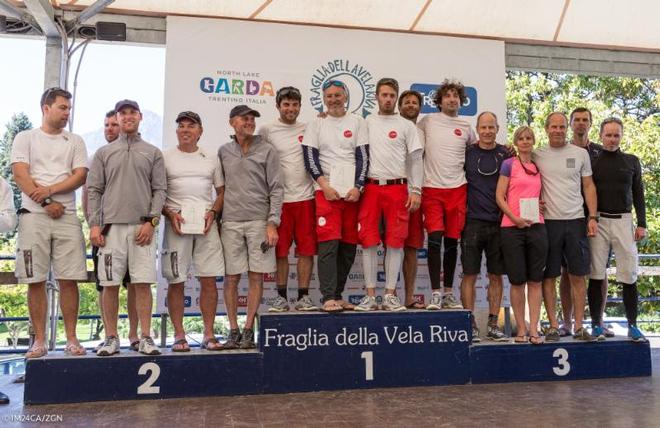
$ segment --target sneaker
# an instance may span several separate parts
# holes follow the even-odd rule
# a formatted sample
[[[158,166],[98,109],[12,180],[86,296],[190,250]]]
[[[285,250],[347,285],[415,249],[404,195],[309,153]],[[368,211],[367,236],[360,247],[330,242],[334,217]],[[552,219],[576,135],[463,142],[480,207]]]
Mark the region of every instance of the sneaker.
[[[646,342],[647,340],[643,334],[639,329],[639,328],[633,325],[628,327],[628,336],[632,341],[637,342]]]
[[[397,312],[406,310],[406,306],[402,305],[397,295],[389,294],[385,294],[383,299],[382,308],[387,311],[392,311]]]
[[[589,333],[586,328],[582,327],[583,328],[578,329],[573,336],[574,339],[581,341],[585,341],[589,342],[591,341],[595,341],[597,338]]]
[[[426,307],[427,310],[440,310],[442,305],[442,297],[440,292],[438,291],[433,291],[429,303]]]
[[[490,326],[490,324],[487,328],[487,333],[486,338],[490,340],[501,342],[503,341],[507,341],[510,339],[497,327],[499,326]]]
[[[244,329],[242,335],[239,345],[240,350],[241,349],[251,349],[256,348],[256,345],[254,339],[254,330],[252,329]]]
[[[237,349],[241,340],[241,333],[239,329],[232,329],[229,333],[228,337],[226,341],[223,345],[223,349]]]
[[[309,295],[305,295],[297,301],[295,306],[295,310],[300,311],[317,311],[320,309],[315,305],[314,305],[312,300]]]
[[[105,340],[103,341],[102,341],[94,348],[94,352],[98,352],[105,344]]]
[[[272,303],[270,309],[269,307],[268,312],[285,312],[289,310],[289,306],[286,299],[285,300],[282,296],[278,295]]]
[[[120,344],[119,339],[115,336],[108,336],[105,340],[102,346],[96,352],[97,356],[110,356],[116,354],[120,352]]]
[[[145,336],[140,340],[139,347],[139,352],[146,355],[160,355],[161,353],[159,349],[155,344],[153,340],[150,336]]]
[[[374,311],[378,309],[378,304],[377,306],[376,298],[371,296],[365,295],[357,306],[355,306],[354,310],[357,311]]]
[[[606,327],[603,327],[605,337],[608,338],[613,338],[615,337],[615,333],[613,331]]]
[[[480,333],[479,329],[475,326],[473,326],[472,329],[472,341],[473,343],[477,343],[481,342]]]
[[[603,327],[597,326],[592,328],[592,332],[591,333],[598,341],[602,341],[606,340],[606,335]]]
[[[550,327],[546,330],[545,335],[545,341],[548,342],[558,342],[560,339],[560,333],[558,329],[553,327]]]
[[[446,293],[442,298],[442,309],[463,309],[462,305],[457,301],[456,300],[453,294],[454,293]]]

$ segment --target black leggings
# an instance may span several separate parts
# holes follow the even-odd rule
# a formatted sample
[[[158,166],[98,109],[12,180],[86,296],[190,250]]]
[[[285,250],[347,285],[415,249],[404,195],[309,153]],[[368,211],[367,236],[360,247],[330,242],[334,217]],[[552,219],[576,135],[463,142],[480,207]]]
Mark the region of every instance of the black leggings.
[[[593,327],[599,326],[601,321],[601,315],[600,310],[603,302],[601,290],[603,280],[590,279],[588,289],[588,303]],[[636,325],[636,323],[638,312],[638,294],[636,281],[633,284],[619,283],[622,287],[623,301],[627,320],[629,325]]]
[[[443,272],[443,282],[445,288],[452,288],[457,259],[457,239],[445,237],[442,232],[433,232],[428,235],[428,267],[431,284],[433,290],[440,290],[440,273]],[[444,259],[441,255],[441,249],[443,242],[444,237]]]

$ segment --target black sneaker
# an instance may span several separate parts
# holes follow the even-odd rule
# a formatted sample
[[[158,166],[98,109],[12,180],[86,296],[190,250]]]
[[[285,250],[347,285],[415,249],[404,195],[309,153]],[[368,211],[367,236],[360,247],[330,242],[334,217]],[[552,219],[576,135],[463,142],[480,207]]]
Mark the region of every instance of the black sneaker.
[[[545,335],[545,341],[548,342],[559,342],[560,338],[560,333],[558,329],[553,327],[550,327],[546,330]]]
[[[251,349],[256,348],[256,345],[254,339],[254,330],[252,329],[244,329],[240,342],[239,347],[241,349]]]
[[[240,341],[241,343],[241,333],[239,329],[232,329],[229,333],[227,340],[223,345],[223,349],[237,349],[239,346]]]

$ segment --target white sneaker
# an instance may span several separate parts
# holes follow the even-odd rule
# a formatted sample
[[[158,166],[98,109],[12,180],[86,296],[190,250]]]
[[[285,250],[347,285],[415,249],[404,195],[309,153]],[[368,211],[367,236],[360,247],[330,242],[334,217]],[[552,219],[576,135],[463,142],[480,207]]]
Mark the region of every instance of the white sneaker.
[[[452,293],[448,293],[443,296],[442,301],[442,309],[463,309],[462,305],[457,301]]]
[[[406,306],[402,305],[398,296],[391,294],[385,294],[383,299],[382,308],[387,311],[392,311],[397,312],[406,310]]]
[[[305,295],[300,299],[298,300],[294,308],[298,311],[317,311],[320,309],[315,305],[314,305],[312,300],[309,295]]]
[[[120,344],[119,339],[115,336],[108,336],[105,340],[101,347],[96,352],[97,356],[110,356],[116,354],[120,352]]]
[[[371,296],[365,295],[360,302],[355,308],[354,310],[357,311],[373,311],[377,310],[378,306],[376,300],[376,298]]]
[[[433,291],[429,303],[426,308],[428,310],[440,310],[442,305],[442,296],[440,292],[438,291]]]
[[[159,349],[155,344],[153,340],[150,336],[142,337],[140,341],[139,348],[139,352],[146,355],[160,355],[161,353]]]
[[[269,307],[268,312],[285,312],[289,310],[289,306],[286,299],[285,300],[282,296],[278,295],[273,301],[270,308]]]

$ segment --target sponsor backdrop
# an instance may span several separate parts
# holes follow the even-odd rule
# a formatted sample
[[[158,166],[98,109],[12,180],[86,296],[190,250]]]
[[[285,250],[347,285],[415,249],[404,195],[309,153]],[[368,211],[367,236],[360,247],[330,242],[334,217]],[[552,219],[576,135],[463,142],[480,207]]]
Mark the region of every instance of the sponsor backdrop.
[[[374,86],[381,77],[395,77],[399,82],[401,90],[414,89],[424,94],[423,114],[437,111],[432,101],[437,87],[445,78],[460,79],[466,87],[469,98],[459,113],[474,124],[479,111],[491,110],[500,118],[500,142],[505,140],[505,88],[504,43],[496,41],[357,30],[339,29],[228,20],[168,17],[166,64],[164,136],[163,149],[173,148],[176,144],[174,120],[179,111],[194,110],[202,116],[204,131],[200,144],[214,151],[229,140],[232,130],[228,123],[229,110],[237,104],[247,104],[261,113],[257,126],[276,119],[275,93],[279,87],[294,86],[300,89],[303,96],[300,120],[309,122],[323,109],[321,85],[329,79],[339,79],[345,83],[349,92],[349,111],[364,116],[378,112]],[[344,297],[356,304],[364,293],[360,250],[348,281]],[[430,285],[426,263],[426,249],[418,252],[419,265],[415,296],[420,302],[427,302],[430,295]],[[199,286],[191,271],[186,286],[186,313],[199,312]],[[292,250],[290,260],[289,297],[292,302],[297,296],[295,260]],[[486,307],[486,276],[482,273],[477,284],[477,307]],[[265,276],[264,300],[266,304],[276,296],[274,274]],[[166,312],[166,283],[161,279],[158,286],[157,305],[159,312]],[[243,279],[239,287],[239,307],[245,310],[248,280]],[[319,298],[318,283],[314,273],[311,286],[311,295],[316,302]],[[461,269],[459,260],[454,286],[455,292],[459,292]],[[384,287],[384,274],[381,263],[378,282],[380,292]],[[217,311],[224,311],[224,299],[220,293]],[[505,280],[504,304],[508,306],[508,284]],[[399,280],[399,295],[403,297],[403,283]],[[218,278],[218,289],[222,290],[222,278]]]

